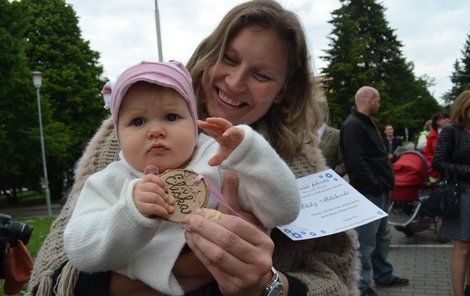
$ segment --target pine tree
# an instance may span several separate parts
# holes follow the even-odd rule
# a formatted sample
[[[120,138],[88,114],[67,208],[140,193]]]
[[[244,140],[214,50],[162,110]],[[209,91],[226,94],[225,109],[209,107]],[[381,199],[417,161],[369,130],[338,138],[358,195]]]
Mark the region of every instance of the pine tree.
[[[422,78],[416,78],[413,73],[413,64],[408,62],[402,57],[401,44],[388,24],[384,15],[384,7],[373,0],[341,0],[342,6],[333,12],[331,22],[333,29],[329,36],[330,48],[325,51],[326,55],[322,57],[329,65],[323,69],[323,75],[327,76],[326,83],[327,97],[332,115],[332,125],[340,126],[350,112],[350,108],[354,105],[354,95],[358,88],[365,85],[370,85],[379,90],[381,97],[381,113],[379,117],[383,123],[392,122],[397,130],[402,130],[406,125],[412,133],[420,130],[424,122],[440,107],[427,89],[427,81]]]
[[[72,178],[73,166],[82,153],[83,145],[94,133],[106,115],[100,95],[100,91],[104,81],[100,78],[103,72],[102,67],[98,64],[99,54],[91,49],[88,41],[82,39],[77,17],[72,7],[63,0],[23,0],[24,10],[28,12],[28,26],[25,33],[26,49],[30,68],[44,73],[43,85],[41,91],[44,101],[49,103],[52,122],[62,124],[63,137],[70,139],[60,150],[48,155],[48,165],[50,173],[51,193],[56,200],[61,197],[65,180],[69,182]],[[60,140],[56,138],[46,138],[46,147],[52,147],[54,142]]]
[[[452,86],[451,90],[445,93],[443,97],[444,101],[449,104],[452,104],[458,95],[465,90],[470,90],[470,34],[468,34],[464,47],[462,51],[463,57],[459,60],[457,59],[454,64],[454,70],[451,77]]]

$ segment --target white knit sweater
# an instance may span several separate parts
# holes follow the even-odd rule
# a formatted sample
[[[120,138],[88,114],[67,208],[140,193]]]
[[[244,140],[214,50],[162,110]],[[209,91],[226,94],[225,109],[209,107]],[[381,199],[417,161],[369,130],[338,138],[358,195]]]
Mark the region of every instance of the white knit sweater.
[[[112,163],[103,170],[90,176],[86,181],[71,219],[64,232],[64,247],[70,262],[81,271],[90,272],[113,270],[133,279],[139,279],[160,292],[172,295],[180,295],[184,293],[171,271],[185,242],[182,228],[178,225],[164,220],[147,218],[141,215],[135,207],[132,196],[134,185],[145,175],[130,166],[121,155],[121,160]],[[238,195],[242,208],[254,214],[267,229],[277,225],[284,225],[294,220],[298,214],[300,202],[299,193],[293,173],[263,137],[247,126],[239,126],[244,130],[245,136],[243,141],[218,168],[207,165],[208,160],[218,152],[219,146],[215,140],[203,134],[199,136],[198,146],[191,161],[187,167],[210,179],[220,190],[223,170],[232,170],[237,172],[240,180]],[[210,197],[207,207],[214,208],[218,205],[216,200]]]

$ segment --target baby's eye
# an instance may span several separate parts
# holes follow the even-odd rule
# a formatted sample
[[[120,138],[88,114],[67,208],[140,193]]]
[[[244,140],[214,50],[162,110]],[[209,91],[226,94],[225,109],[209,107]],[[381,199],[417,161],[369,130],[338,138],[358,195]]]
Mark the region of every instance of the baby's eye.
[[[165,119],[168,121],[175,121],[180,117],[176,114],[169,114],[165,116]]]
[[[144,120],[143,118],[135,118],[131,120],[131,125],[135,126],[139,126],[143,125],[145,121]]]

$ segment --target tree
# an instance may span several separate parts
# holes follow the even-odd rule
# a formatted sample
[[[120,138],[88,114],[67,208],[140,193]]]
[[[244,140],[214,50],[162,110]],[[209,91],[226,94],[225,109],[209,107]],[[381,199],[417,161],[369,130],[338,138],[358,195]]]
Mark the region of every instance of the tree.
[[[49,103],[51,115],[51,128],[62,134],[46,138],[47,160],[49,171],[52,198],[59,199],[62,195],[65,181],[72,179],[73,165],[82,153],[83,144],[91,137],[106,115],[99,92],[104,82],[101,78],[103,68],[98,64],[99,54],[91,49],[88,41],[82,39],[77,17],[72,7],[61,0],[22,0],[23,9],[28,12],[28,25],[25,31],[26,49],[29,67],[45,74],[41,90],[44,100]],[[62,140],[60,145],[53,144]]]
[[[388,120],[392,122],[399,131],[407,126],[412,133],[420,130],[424,122],[435,112],[441,108],[426,88],[428,81],[424,78],[416,78],[413,73],[413,64],[407,61],[402,57],[401,44],[397,39],[393,30],[389,28],[384,16],[384,7],[373,0],[341,0],[342,6],[333,12],[331,22],[333,29],[329,36],[330,48],[325,51],[326,55],[322,57],[329,64],[323,70],[323,75],[327,77],[325,83],[327,99],[330,105],[332,124],[336,126],[340,126],[349,113],[350,109],[354,104],[354,95],[358,88],[365,85],[369,85],[378,89],[381,95],[381,113],[379,118],[384,125]]]
[[[26,21],[18,8],[18,3],[5,0],[0,0],[0,121],[0,189],[2,194],[6,195],[12,205],[17,202],[17,190],[24,186],[38,187],[40,176],[39,158],[31,157],[34,153],[36,141],[31,137],[36,131],[37,121],[33,123],[35,112],[35,101],[24,49],[24,44],[21,38]]]
[[[449,104],[452,104],[458,95],[465,90],[470,90],[470,34],[468,34],[464,47],[462,51],[463,56],[460,61],[457,59],[454,64],[454,70],[451,77],[452,87],[450,91],[446,92],[443,96],[444,101]]]
[[[26,187],[33,189],[40,190],[43,176],[38,119],[36,96],[32,83],[26,55],[26,45],[23,36],[27,27],[27,17],[19,2],[12,2],[4,0],[0,0],[0,119],[0,145],[1,149],[0,158],[0,190],[9,200],[13,204],[18,201],[16,194],[19,188]],[[63,148],[67,146],[70,141],[69,135],[64,134],[65,126],[61,123],[51,120],[51,108],[46,98],[42,103],[42,116],[46,139],[49,145],[46,146],[48,155],[52,155],[56,158],[60,158]]]

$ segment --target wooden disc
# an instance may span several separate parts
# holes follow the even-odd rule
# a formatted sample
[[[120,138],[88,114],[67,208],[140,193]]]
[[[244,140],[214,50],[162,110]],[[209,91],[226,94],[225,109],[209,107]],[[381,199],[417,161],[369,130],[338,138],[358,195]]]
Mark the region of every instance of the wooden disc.
[[[167,220],[178,223],[182,223],[186,215],[197,209],[205,206],[207,202],[209,194],[208,187],[204,179],[203,179],[196,183],[196,178],[199,174],[191,170],[185,169],[176,169],[172,170],[168,170],[158,176],[166,182],[166,189],[167,193],[175,198],[174,211]]]

